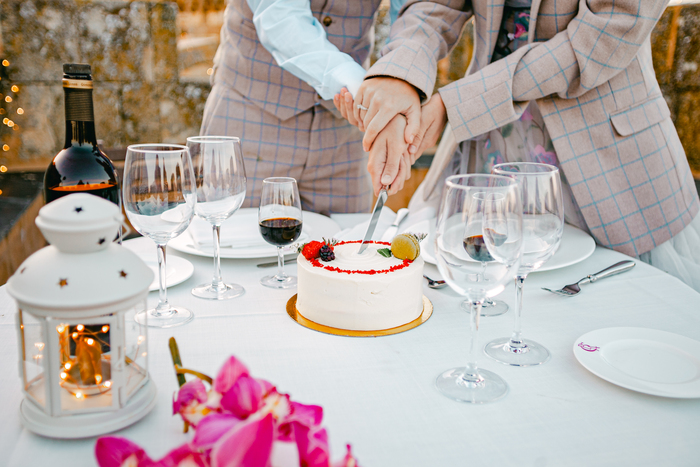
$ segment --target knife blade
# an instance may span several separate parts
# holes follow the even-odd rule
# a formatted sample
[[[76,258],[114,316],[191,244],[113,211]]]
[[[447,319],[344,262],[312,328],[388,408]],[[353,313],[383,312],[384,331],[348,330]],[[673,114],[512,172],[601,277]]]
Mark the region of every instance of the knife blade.
[[[409,213],[409,210],[406,208],[400,208],[397,212],[396,218],[389,228],[385,232],[382,236],[382,241],[390,242],[398,232],[398,229],[401,223]]]
[[[362,243],[358,251],[358,255],[359,254],[363,253],[372,238],[381,213],[382,208],[388,196],[388,187],[383,187],[380,192],[377,198],[369,224],[364,236]]]

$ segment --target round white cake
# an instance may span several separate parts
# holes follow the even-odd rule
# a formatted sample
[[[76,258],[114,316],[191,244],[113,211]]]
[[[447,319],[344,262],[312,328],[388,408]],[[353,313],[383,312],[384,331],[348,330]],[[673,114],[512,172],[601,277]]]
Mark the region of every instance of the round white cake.
[[[340,242],[334,246],[335,259],[326,263],[318,258],[310,261],[300,254],[298,258],[298,288],[296,307],[298,312],[307,319],[323,325],[346,330],[369,331],[389,329],[409,323],[421,315],[423,308],[423,283],[422,278],[424,262],[420,256],[412,261],[382,256],[376,250],[391,247],[387,242],[371,242],[361,256],[357,253],[361,241]]]

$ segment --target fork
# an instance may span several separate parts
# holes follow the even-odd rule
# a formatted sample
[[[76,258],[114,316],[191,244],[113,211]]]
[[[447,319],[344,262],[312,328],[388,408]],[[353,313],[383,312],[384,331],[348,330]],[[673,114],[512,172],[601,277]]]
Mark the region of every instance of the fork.
[[[581,290],[579,286],[588,283],[592,283],[600,279],[625,272],[634,267],[636,263],[630,260],[624,260],[613,265],[594,274],[588,275],[575,283],[565,286],[561,289],[557,290],[553,290],[548,288],[542,287],[542,289],[552,293],[567,297],[577,295]]]

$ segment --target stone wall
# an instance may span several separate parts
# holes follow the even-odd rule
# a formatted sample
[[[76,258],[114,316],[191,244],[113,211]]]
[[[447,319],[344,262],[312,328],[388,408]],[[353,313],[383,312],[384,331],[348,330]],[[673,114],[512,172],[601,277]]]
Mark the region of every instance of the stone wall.
[[[57,0],[3,0],[0,4],[0,24],[2,35],[2,49],[0,56],[8,66],[0,66],[0,89],[3,117],[12,119],[13,129],[5,124],[0,127],[0,144],[5,145],[0,152],[0,163],[14,170],[43,168],[62,145],[64,137],[63,94],[61,84],[62,64],[68,62],[88,63],[92,65],[95,88],[94,94],[97,134],[104,148],[124,148],[131,143],[150,142],[184,142],[187,136],[198,133],[204,103],[209,91],[208,83],[185,82],[179,79],[177,4],[164,2]]]
[[[147,142],[184,142],[187,136],[198,133],[204,104],[209,91],[206,72],[216,45],[216,31],[221,21],[222,0],[180,0],[176,3],[152,1],[24,0],[0,0],[0,60],[7,60],[8,66],[0,65],[0,119],[7,118],[14,126],[0,125],[0,165],[15,170],[43,169],[63,143],[63,95],[60,82],[62,62],[89,62],[93,68],[98,137],[106,148],[124,148],[129,144]],[[696,123],[700,118],[700,5],[686,5],[668,8],[652,35],[655,68],[692,167],[700,177],[700,139],[696,138]],[[471,57],[473,28],[470,22],[450,57],[439,63],[438,87],[462,76]],[[378,16],[376,45],[381,47],[388,31],[388,16],[383,9]]]

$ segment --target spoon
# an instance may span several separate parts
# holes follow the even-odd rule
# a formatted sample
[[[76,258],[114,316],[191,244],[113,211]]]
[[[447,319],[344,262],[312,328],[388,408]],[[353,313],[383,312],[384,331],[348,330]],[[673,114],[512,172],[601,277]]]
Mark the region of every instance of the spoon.
[[[443,280],[434,280],[425,275],[422,276],[428,281],[428,287],[434,289],[439,289],[444,287],[448,284]]]

